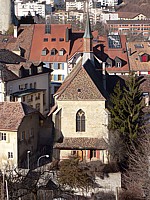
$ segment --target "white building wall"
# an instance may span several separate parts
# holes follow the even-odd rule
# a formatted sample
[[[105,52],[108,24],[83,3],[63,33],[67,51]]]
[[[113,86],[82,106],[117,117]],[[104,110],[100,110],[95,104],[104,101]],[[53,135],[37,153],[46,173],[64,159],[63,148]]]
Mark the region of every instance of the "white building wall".
[[[30,12],[32,16],[36,16],[34,15],[38,14],[43,17],[45,17],[45,4],[41,4],[36,2],[30,2],[25,4],[23,3],[15,3],[15,15],[19,17],[23,16],[27,16],[29,12]]]
[[[19,90],[19,85],[23,85],[28,84],[28,88],[26,89],[30,89],[30,84],[31,82],[34,88],[34,84],[36,81],[36,89],[44,89],[46,90],[45,99],[46,100],[45,109],[49,110],[50,108],[50,78],[48,73],[44,73],[44,74],[37,75],[19,79],[11,81],[10,80],[7,84],[7,95],[8,97],[11,93],[18,92]]]

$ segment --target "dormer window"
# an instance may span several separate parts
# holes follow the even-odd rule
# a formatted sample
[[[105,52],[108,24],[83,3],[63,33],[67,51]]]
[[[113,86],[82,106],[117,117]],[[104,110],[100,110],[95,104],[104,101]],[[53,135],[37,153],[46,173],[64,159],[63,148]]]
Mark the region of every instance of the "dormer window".
[[[50,34],[50,24],[46,24],[45,27],[45,34]]]
[[[45,47],[42,51],[41,55],[44,56],[46,56],[48,52],[48,49],[46,48]]]
[[[108,57],[106,61],[106,67],[108,67],[108,68],[112,67],[112,59]]]
[[[37,73],[41,73],[42,71],[42,66],[38,66],[37,69]]]
[[[116,67],[119,67],[117,68],[121,67],[121,62],[116,62]]]
[[[54,47],[51,51],[51,55],[56,55],[57,52],[55,48]]]
[[[149,60],[149,54],[142,52],[141,51],[138,55],[141,62],[148,62]]]
[[[115,67],[119,68],[122,67],[122,60],[118,57],[117,57],[113,60],[115,60]]]
[[[62,56],[64,55],[65,51],[63,48],[59,50],[59,55]]]

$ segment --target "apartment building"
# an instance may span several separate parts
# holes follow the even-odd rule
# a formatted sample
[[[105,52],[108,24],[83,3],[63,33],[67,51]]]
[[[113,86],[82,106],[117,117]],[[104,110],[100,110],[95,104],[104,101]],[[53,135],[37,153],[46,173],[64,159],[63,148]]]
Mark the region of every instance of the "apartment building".
[[[126,34],[124,35],[130,34],[134,36],[136,36],[140,34],[141,34],[146,37],[148,37],[150,32],[150,20],[107,20],[107,24],[109,29],[109,32],[112,34]]]
[[[37,14],[45,18],[45,4],[40,3],[36,2],[32,1],[34,2],[30,2],[30,1],[26,3],[18,2],[16,2],[14,3],[15,15],[18,17],[30,15],[35,16]]]
[[[85,0],[84,1],[78,0],[67,0],[65,1],[66,5],[66,11],[73,10],[82,10],[86,11],[87,7],[90,9],[93,8],[109,9],[113,8],[114,6],[118,4],[118,0],[96,0],[92,1],[94,0],[89,0],[88,2],[88,6],[87,3]]]

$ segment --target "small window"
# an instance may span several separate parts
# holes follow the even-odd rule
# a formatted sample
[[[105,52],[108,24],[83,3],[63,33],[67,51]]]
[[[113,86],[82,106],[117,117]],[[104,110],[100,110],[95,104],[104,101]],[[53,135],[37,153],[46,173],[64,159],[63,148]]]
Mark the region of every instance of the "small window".
[[[28,88],[28,84],[26,82],[25,87],[26,90]]]
[[[21,131],[21,136],[20,140],[23,141],[21,140],[25,140],[25,131],[23,131],[22,133]]]
[[[13,152],[8,152],[8,159],[14,158],[13,157]]]
[[[32,89],[32,83],[30,83],[30,89]]]
[[[51,50],[51,55],[56,55],[56,49],[55,48]]]
[[[44,42],[48,42],[48,38],[44,38],[43,40]]]
[[[60,43],[62,41],[64,41],[64,38],[59,38]]]
[[[56,38],[51,38],[52,43],[53,42],[56,41]]]
[[[121,67],[121,62],[117,62],[116,65],[116,67],[119,67],[117,68]]]
[[[45,34],[50,34],[50,24],[46,24],[45,27]]]
[[[6,140],[6,133],[1,133],[1,140],[7,141]]]
[[[34,89],[36,89],[36,82],[34,82]]]
[[[40,110],[40,103],[37,103],[36,106],[36,108],[39,112]]]

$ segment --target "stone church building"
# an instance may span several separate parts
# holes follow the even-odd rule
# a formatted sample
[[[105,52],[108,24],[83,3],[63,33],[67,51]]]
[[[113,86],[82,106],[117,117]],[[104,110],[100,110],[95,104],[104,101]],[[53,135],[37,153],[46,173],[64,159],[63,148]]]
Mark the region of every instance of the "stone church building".
[[[66,78],[63,83],[54,96],[55,100],[55,105],[51,111],[52,116],[55,127],[55,133],[54,156],[55,158],[60,160],[65,159],[72,155],[78,156],[82,160],[90,161],[91,160],[100,160],[106,164],[108,160],[107,150],[108,132],[108,125],[109,113],[106,107],[109,95],[106,90],[105,68],[105,63],[103,63],[97,59],[93,52],[92,47],[92,40],[93,38],[90,25],[89,15],[87,13],[87,18],[85,32],[83,37],[84,41],[83,46],[84,51],[81,59],[71,72]]]

